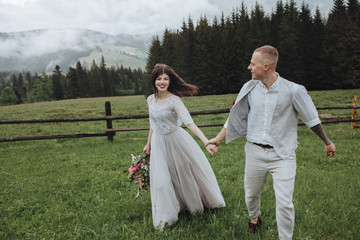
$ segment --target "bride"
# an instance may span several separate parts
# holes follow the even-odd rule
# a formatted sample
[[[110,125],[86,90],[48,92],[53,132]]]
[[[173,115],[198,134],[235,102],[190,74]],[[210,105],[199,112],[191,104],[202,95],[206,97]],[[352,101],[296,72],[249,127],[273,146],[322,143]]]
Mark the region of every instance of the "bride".
[[[147,143],[144,148],[144,152],[150,153],[150,185],[152,208],[153,224],[155,228],[162,230],[166,224],[171,225],[177,222],[179,212],[188,209],[191,214],[199,213],[203,212],[204,206],[208,208],[220,208],[226,206],[212,168],[205,155],[200,147],[187,131],[180,127],[182,122],[206,145],[208,140],[201,131],[194,123],[187,109],[180,98],[182,95],[195,95],[199,89],[195,86],[187,83],[178,76],[172,68],[164,64],[156,64],[152,72],[151,79],[151,83],[154,93],[147,98],[149,110],[150,129]],[[207,148],[210,154],[214,153],[216,146],[209,144]]]

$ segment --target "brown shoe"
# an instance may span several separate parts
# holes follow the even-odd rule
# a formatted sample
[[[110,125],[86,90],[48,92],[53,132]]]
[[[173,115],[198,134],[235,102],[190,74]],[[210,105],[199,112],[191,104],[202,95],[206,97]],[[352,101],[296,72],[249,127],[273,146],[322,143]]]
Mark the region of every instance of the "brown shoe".
[[[262,223],[261,219],[260,218],[259,216],[258,218],[258,222],[255,224],[251,223],[251,221],[249,221],[249,228],[252,233],[255,234],[260,227]]]

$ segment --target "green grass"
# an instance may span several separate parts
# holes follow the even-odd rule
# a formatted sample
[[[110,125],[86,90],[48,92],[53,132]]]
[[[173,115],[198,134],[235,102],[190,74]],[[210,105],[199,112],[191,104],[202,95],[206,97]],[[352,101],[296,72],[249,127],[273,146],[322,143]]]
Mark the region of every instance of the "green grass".
[[[127,174],[121,172],[129,167],[131,159],[130,154],[141,151],[147,140],[147,131],[117,133],[112,144],[104,137],[14,142],[0,143],[0,239],[277,239],[274,193],[272,187],[272,180],[270,176],[262,195],[262,213],[263,225],[258,235],[249,235],[247,228],[248,217],[244,197],[243,181],[244,165],[244,147],[245,139],[240,139],[227,145],[221,144],[218,156],[209,158],[226,201],[226,207],[218,210],[207,210],[202,214],[191,216],[180,212],[178,223],[162,232],[156,231],[152,225],[150,194],[148,190],[135,200],[136,186],[129,183]],[[328,135],[338,149],[334,158],[325,157],[324,147],[318,137],[305,127],[299,127],[299,146],[297,150],[297,174],[295,186],[294,201],[296,216],[294,239],[359,239],[360,205],[360,129],[351,129],[349,123],[323,125]],[[82,99],[20,105],[0,108],[0,119],[14,119],[104,116],[104,102],[108,100],[112,102],[113,115],[148,113],[144,96],[125,97]],[[0,125],[0,136],[13,136],[87,132],[104,132],[105,122],[92,122],[41,124]],[[317,106],[346,106],[351,105],[353,95],[360,95],[360,90],[338,90],[322,92],[310,92]],[[230,95],[190,97],[183,99],[190,111],[225,108],[230,107],[232,99],[237,95]],[[220,123],[225,121],[227,114],[194,116],[196,124]],[[148,126],[148,119],[115,121],[113,127]],[[222,127],[201,128],[208,137],[214,137]],[[352,110],[338,110],[342,114],[350,114]]]

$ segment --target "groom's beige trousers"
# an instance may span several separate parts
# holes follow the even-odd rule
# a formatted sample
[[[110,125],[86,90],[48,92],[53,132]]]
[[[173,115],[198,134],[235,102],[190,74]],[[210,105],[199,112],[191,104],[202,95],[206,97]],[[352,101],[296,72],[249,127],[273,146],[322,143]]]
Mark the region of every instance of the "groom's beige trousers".
[[[296,171],[296,156],[291,156],[287,159],[281,159],[276,153],[273,148],[264,148],[247,141],[245,145],[246,161],[244,182],[245,192],[245,198],[250,218],[256,218],[261,214],[260,209],[260,200],[261,192],[267,179],[268,172],[272,174],[273,184],[276,200],[276,217],[279,235],[279,239],[291,239],[293,233],[295,217],[294,208],[292,201]]]

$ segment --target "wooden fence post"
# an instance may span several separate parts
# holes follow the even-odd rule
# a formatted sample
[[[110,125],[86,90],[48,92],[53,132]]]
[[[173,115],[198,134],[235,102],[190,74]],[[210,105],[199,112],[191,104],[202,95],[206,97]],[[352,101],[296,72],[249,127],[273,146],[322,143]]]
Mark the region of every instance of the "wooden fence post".
[[[106,122],[107,131],[108,141],[113,141],[113,136],[114,138],[115,133],[107,130],[112,129],[112,119],[107,119]],[[107,117],[108,117],[112,115],[111,110],[111,103],[108,101],[106,101],[105,104],[105,112]]]
[[[352,118],[353,120],[356,119],[356,108],[352,109]],[[354,96],[353,99],[353,107],[356,107],[357,105],[357,96]],[[353,129],[356,127],[356,122],[352,122],[351,125]]]

